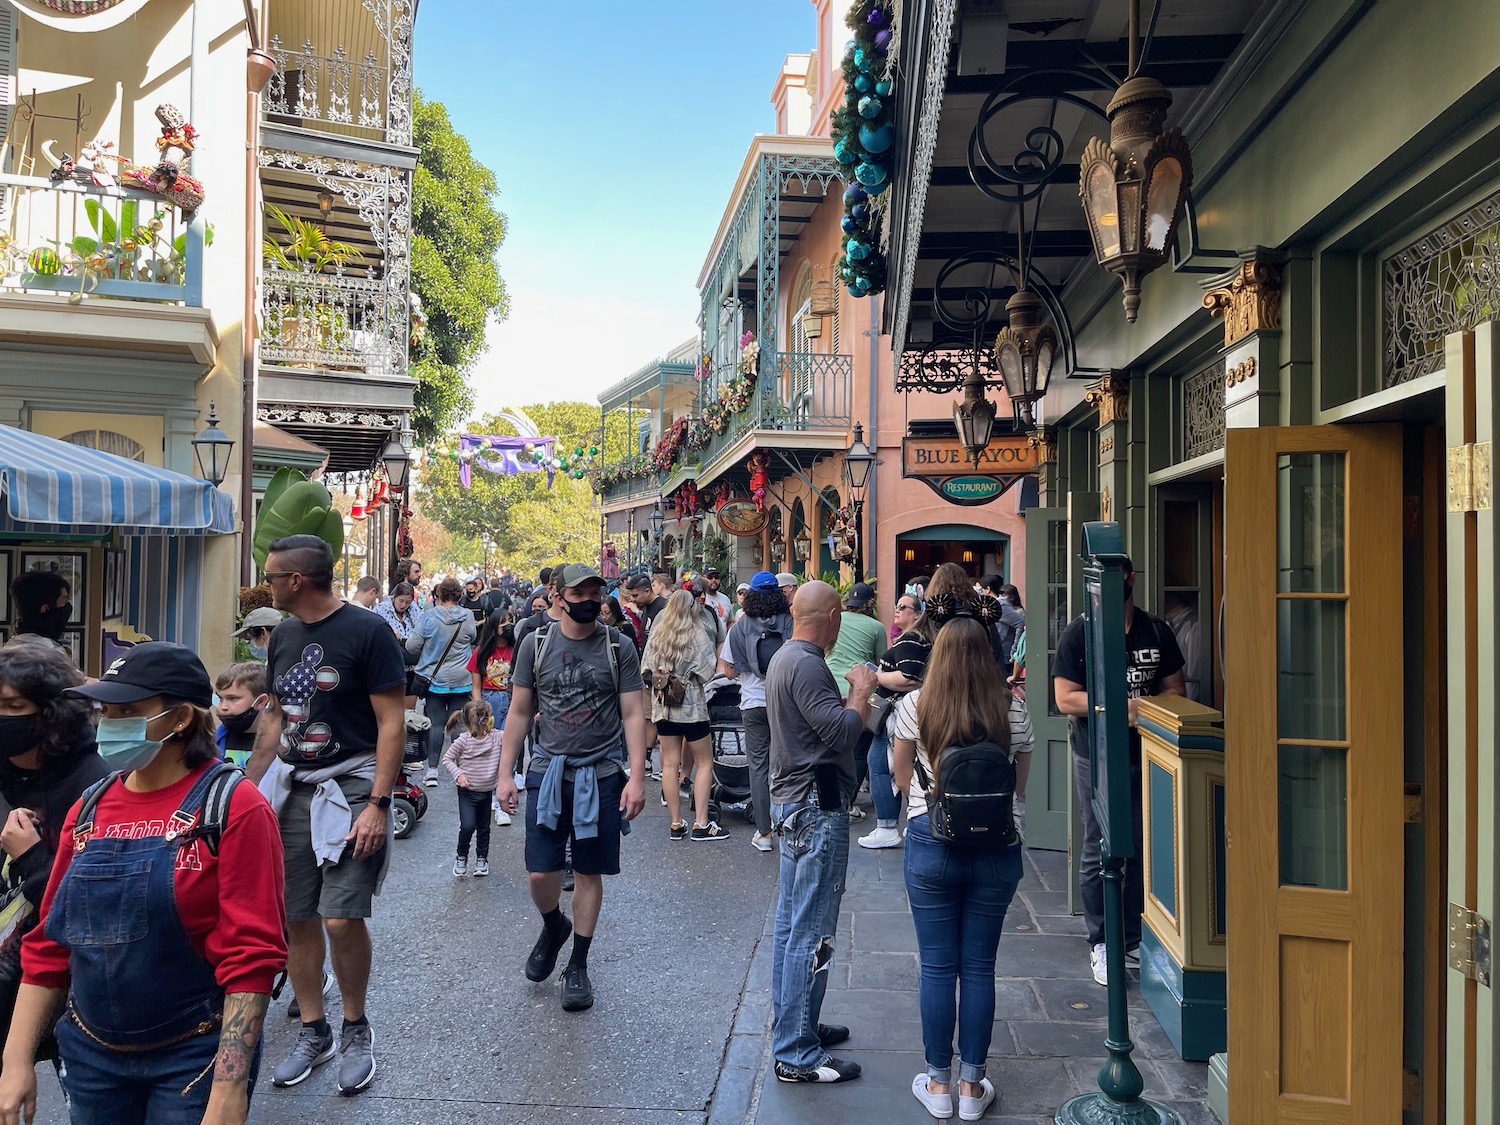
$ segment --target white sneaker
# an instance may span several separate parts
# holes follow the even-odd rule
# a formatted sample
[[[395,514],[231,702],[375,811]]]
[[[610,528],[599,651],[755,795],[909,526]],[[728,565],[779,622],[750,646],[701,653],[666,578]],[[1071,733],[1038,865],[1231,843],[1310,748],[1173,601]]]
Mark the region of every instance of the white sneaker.
[[[526,781],[525,775],[519,772],[514,775],[514,779],[517,790],[520,791],[525,789]]]
[[[1093,977],[1100,986],[1108,986],[1108,973],[1105,944],[1101,943],[1092,947],[1090,957],[1090,964]]]
[[[427,787],[436,788],[438,785],[438,771],[433,768],[428,768],[425,773],[424,784]]]
[[[981,1097],[975,1098],[961,1094],[959,1101],[959,1119],[965,1121],[977,1121],[982,1119],[986,1111],[996,1099],[996,1090],[988,1078],[981,1079]]]
[[[869,849],[886,849],[900,846],[903,841],[903,835],[897,827],[877,827],[874,831],[859,838],[858,842],[860,846]]]
[[[772,837],[768,834],[762,834],[758,832],[752,835],[750,842],[755,849],[762,852],[769,852],[773,850]]]
[[[500,826],[508,826],[512,824],[512,819],[508,813],[497,807],[494,811],[494,819],[496,824]]]
[[[487,877],[490,873],[489,865],[487,859],[481,858],[477,858],[473,874],[476,877]]]
[[[467,874],[467,857],[457,857],[453,866],[452,872],[455,877],[461,877]]]

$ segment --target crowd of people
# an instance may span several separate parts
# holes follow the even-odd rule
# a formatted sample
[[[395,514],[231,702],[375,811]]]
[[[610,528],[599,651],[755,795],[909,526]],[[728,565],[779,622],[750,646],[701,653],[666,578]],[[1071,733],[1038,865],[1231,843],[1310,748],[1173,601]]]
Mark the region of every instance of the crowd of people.
[[[543,569],[534,585],[511,577],[424,580],[420,563],[403,559],[387,595],[365,578],[339,598],[330,548],[312,535],[273,542],[264,569],[273,605],[249,611],[236,633],[250,656],[211,679],[191,650],[161,641],[138,644],[89,682],[50,636],[50,613],[65,621],[69,591],[48,586],[22,615],[45,627],[0,647],[0,1032],[0,1125],[16,1125],[35,1108],[37,1062],[59,1067],[74,1123],[243,1122],[258,1075],[264,1014],[284,972],[301,1026],[293,1048],[270,1068],[274,1086],[295,1086],[335,1059],[339,1093],[365,1090],[377,1072],[375,1037],[364,1008],[375,953],[367,923],[390,861],[391,805],[414,715],[425,719],[424,785],[446,773],[459,798],[453,877],[488,877],[492,829],[523,815],[525,873],[541,931],[522,968],[531,982],[552,980],[565,948],[561,1008],[579,1013],[595,1003],[588,968],[608,876],[621,870],[621,839],[645,805],[647,777],[659,782],[669,841],[723,842],[732,836],[714,820],[715,733],[727,723],[743,736],[755,850],[780,853],[772,978],[774,1075],[782,1082],[844,1082],[861,1068],[830,1053],[851,1031],[820,1021],[860,791],[868,779],[876,825],[856,842],[867,849],[904,848],[904,875],[918,940],[924,1068],[911,1092],[934,1117],[979,1120],[997,1096],[985,1072],[995,1008],[995,963],[1005,915],[1018,884],[1031,732],[1024,701],[1025,617],[1016,587],[945,564],[894,597],[889,632],[876,616],[877,592],[759,571],[728,596],[718,575],[634,574],[615,584],[578,562]],[[1127,566],[1126,637],[1134,696],[1183,689],[1182,657],[1166,624],[1134,607]],[[1087,819],[1087,704],[1080,620],[1063,633],[1052,673],[1059,709],[1074,717],[1075,770]],[[1105,983],[1098,848],[1084,850],[1082,881],[1095,978]],[[1128,886],[1127,942],[1139,942],[1139,869]],[[335,984],[343,1017],[336,1034],[325,1012]]]

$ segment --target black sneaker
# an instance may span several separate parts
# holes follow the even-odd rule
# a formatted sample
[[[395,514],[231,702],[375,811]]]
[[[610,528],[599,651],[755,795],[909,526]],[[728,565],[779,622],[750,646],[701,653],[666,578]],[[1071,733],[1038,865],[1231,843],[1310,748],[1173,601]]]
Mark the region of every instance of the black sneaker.
[[[689,830],[689,826],[685,822],[670,827],[670,839],[673,841],[681,841],[687,837]]]
[[[860,1078],[862,1070],[857,1062],[839,1059],[825,1054],[821,1061],[813,1066],[801,1067],[779,1062],[775,1063],[775,1073],[778,1080],[789,1083],[838,1083]]]
[[[526,961],[525,975],[531,982],[541,982],[547,980],[553,973],[559,953],[570,937],[573,929],[571,921],[564,917],[562,926],[554,933],[552,929],[544,924],[543,930]]]
[[[574,873],[570,866],[564,869],[562,876],[562,881],[561,886],[563,891],[568,892],[573,892],[575,884]]]
[[[575,1012],[587,1010],[593,1006],[594,1000],[592,985],[585,969],[581,966],[571,964],[564,969],[562,992],[562,1007],[564,1011]]]
[[[696,842],[717,841],[727,840],[731,836],[715,822],[711,822],[706,826],[694,826],[691,831],[691,839]]]
[[[839,1025],[827,1025],[819,1023],[817,1028],[817,1032],[820,1045],[826,1049],[841,1044],[850,1038],[850,1030],[847,1026]]]

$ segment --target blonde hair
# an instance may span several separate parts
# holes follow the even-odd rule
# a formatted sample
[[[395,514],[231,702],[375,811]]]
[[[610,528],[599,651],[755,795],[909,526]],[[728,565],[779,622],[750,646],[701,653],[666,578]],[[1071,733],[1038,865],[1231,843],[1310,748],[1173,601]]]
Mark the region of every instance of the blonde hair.
[[[643,667],[650,670],[674,670],[694,652],[703,633],[699,612],[692,594],[680,588],[670,596],[666,605],[652,624],[642,659]]]

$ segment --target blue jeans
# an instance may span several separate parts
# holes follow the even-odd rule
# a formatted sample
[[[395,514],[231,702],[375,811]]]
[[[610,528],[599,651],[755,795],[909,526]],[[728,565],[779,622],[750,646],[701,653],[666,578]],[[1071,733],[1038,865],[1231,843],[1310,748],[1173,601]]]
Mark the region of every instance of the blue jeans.
[[[920,969],[919,1002],[924,1048],[929,1077],[939,1082],[951,1082],[954,1029],[957,1022],[961,1080],[978,1083],[984,1077],[994,1021],[996,955],[1005,916],[1022,875],[1021,843],[999,850],[953,848],[931,836],[928,817],[924,813],[908,820],[904,859],[905,882],[918,941]]]
[[[493,713],[495,730],[503,733],[507,719],[509,703],[509,692],[485,689],[481,692],[483,700],[490,704]]]
[[[894,789],[894,781],[889,762],[890,738],[883,730],[873,741],[868,753],[868,765],[871,793],[878,824],[895,825],[899,819],[901,803]]]
[[[834,948],[834,939],[848,864],[849,818],[846,809],[822,811],[811,801],[773,804],[772,817],[780,832],[780,884],[775,923],[772,973],[773,1055],[776,1062],[802,1067],[817,1065],[826,1054],[816,1033]]]

